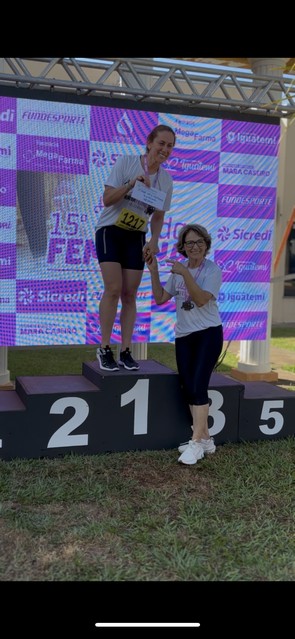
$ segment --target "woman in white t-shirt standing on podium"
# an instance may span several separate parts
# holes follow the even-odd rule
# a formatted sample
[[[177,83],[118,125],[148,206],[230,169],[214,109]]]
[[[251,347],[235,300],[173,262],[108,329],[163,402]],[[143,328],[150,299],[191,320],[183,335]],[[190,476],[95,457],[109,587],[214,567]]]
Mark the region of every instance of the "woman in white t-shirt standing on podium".
[[[158,241],[163,225],[165,212],[170,208],[174,183],[169,173],[160,165],[168,160],[176,141],[175,133],[168,125],[158,125],[148,134],[145,155],[119,156],[106,182],[103,197],[104,206],[96,230],[96,251],[104,283],[104,290],[99,307],[101,334],[101,344],[97,351],[97,357],[101,369],[112,371],[120,370],[109,345],[120,297],[122,305],[120,315],[121,333],[121,347],[119,364],[128,370],[137,370],[139,366],[132,356],[130,351],[136,316],[136,296],[141,280],[146,257],[155,255],[158,251]],[[146,243],[146,233],[150,222],[151,238]]]

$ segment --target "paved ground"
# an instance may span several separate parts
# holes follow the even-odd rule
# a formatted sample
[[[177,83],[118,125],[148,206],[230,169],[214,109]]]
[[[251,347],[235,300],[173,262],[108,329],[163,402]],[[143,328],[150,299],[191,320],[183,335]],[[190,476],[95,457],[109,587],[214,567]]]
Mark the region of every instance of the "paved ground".
[[[270,368],[278,373],[278,380],[275,384],[295,391],[295,373],[290,372],[283,369],[282,367],[286,365],[289,366],[295,366],[295,352],[280,348],[270,346]],[[232,341],[229,346],[228,352],[239,356],[240,341]]]

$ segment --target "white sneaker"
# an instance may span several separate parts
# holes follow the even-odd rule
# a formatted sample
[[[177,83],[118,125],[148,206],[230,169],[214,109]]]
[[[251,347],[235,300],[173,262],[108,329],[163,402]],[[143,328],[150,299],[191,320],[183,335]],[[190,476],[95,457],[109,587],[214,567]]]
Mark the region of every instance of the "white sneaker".
[[[212,454],[216,451],[216,447],[214,443],[214,439],[212,438],[208,438],[210,439],[201,439],[201,443],[203,448],[204,454]],[[182,443],[178,446],[178,450],[181,454],[185,450],[189,443],[189,441]]]
[[[185,442],[184,442],[179,445],[178,450],[180,453],[184,452],[184,451],[187,446],[189,442],[189,441]],[[193,425],[191,425],[191,429],[193,432]]]
[[[201,443],[191,439],[183,452],[178,459],[178,462],[189,465],[192,465],[204,457],[204,453],[203,448]]]
[[[189,443],[190,440],[186,442],[181,443],[178,447],[178,449],[179,453],[183,453],[187,447]]]
[[[207,454],[211,454],[215,453],[216,449],[216,445],[214,444],[214,440],[212,437],[208,439],[201,439],[201,442],[205,456]]]

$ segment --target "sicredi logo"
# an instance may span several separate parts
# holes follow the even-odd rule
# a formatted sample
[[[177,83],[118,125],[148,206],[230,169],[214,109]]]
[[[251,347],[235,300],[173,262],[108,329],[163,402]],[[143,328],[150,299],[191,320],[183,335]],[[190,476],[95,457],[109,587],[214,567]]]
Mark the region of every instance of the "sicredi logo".
[[[26,288],[19,292],[18,298],[19,302],[23,303],[26,307],[26,305],[32,304],[35,297],[34,293],[30,289]]]
[[[105,152],[98,149],[97,151],[93,152],[92,157],[92,162],[95,166],[100,167],[105,166],[107,161],[107,157]]]
[[[35,280],[17,280],[16,300],[17,304],[17,312],[26,313],[36,312],[41,313],[85,313],[87,302],[87,286],[85,281],[76,280],[72,281],[68,280],[52,280],[47,282]]]
[[[18,294],[18,301],[25,305],[29,305],[36,301],[39,303],[47,303],[49,302],[55,304],[62,302],[67,304],[74,302],[86,302],[86,296],[84,291],[73,292],[73,293],[67,291],[61,292],[55,292],[48,290],[39,290],[36,295],[30,288],[25,288],[20,290]]]
[[[246,230],[242,228],[236,228],[232,231],[230,231],[229,227],[223,226],[218,229],[217,235],[218,239],[224,242],[230,239],[249,241],[247,240],[262,241],[270,241],[272,238],[272,233],[273,233],[272,229],[263,232],[257,231]]]
[[[116,153],[111,153],[108,157],[105,151],[103,151],[99,149],[98,149],[92,153],[92,163],[99,168],[104,167],[107,163],[111,166],[113,166],[116,162],[118,158],[118,157],[122,156],[122,154]]]

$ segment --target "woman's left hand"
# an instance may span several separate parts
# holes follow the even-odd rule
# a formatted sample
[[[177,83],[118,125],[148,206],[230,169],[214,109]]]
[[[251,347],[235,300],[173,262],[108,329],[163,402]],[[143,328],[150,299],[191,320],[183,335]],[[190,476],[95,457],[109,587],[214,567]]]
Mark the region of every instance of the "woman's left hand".
[[[168,259],[166,261],[167,264],[171,264],[171,273],[175,273],[181,275],[183,275],[186,269],[186,267],[180,262],[176,260]]]

